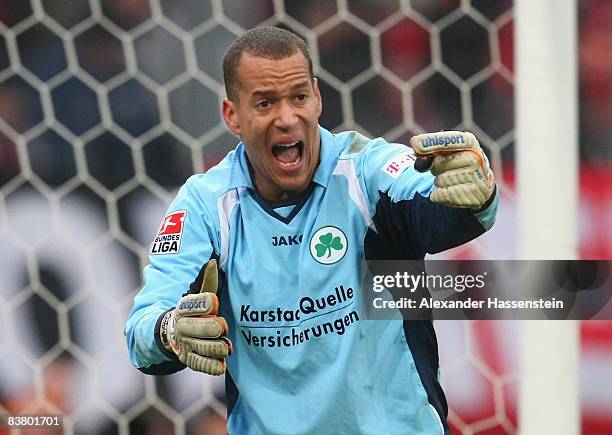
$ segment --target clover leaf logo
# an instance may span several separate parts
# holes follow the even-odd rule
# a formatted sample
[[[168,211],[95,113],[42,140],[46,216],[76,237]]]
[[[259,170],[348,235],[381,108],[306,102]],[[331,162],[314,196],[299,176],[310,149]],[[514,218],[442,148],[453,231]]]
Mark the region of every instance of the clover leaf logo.
[[[316,261],[323,264],[332,264],[337,262],[344,257],[347,247],[347,242],[345,234],[340,229],[330,226],[329,226],[318,229],[311,238],[310,247],[311,254]]]
[[[335,236],[330,232],[319,237],[319,243],[315,245],[315,248],[317,253],[317,257],[322,257],[327,251],[327,259],[331,256],[332,250],[343,250],[343,245],[339,236]]]

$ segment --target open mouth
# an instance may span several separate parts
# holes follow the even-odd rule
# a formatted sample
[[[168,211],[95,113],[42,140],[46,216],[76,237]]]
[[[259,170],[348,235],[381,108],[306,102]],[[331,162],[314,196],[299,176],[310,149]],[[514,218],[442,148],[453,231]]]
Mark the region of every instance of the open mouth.
[[[295,142],[273,145],[272,152],[276,160],[282,164],[280,165],[288,169],[296,166],[302,161],[303,151],[303,141],[295,141]]]

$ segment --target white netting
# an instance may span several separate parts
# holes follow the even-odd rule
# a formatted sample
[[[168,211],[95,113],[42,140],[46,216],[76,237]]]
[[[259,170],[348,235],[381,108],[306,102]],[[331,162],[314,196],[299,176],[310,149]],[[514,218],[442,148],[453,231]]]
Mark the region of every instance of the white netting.
[[[258,1],[118,0],[10,1],[0,5],[0,306],[0,413],[64,412],[66,433],[224,433],[223,383],[188,371],[162,378],[141,375],[129,365],[122,329],[146,261],[147,246],[175,190],[190,174],[212,167],[236,142],[222,123],[219,107],[224,94],[220,63],[228,43],[245,29],[262,23],[288,27],[305,37],[310,44],[324,100],[322,125],[335,130],[352,129],[406,143],[413,133],[458,128],[472,130],[487,149],[503,192],[509,192],[503,162],[512,158],[513,128],[512,75],[512,9],[509,1],[477,0],[364,0]],[[450,423],[462,433],[514,433],[516,426],[515,407],[516,369],[497,343],[512,341],[513,325],[490,327],[477,322],[443,322],[439,325],[443,378],[450,399]],[[455,251],[462,257],[508,257],[494,237]]]

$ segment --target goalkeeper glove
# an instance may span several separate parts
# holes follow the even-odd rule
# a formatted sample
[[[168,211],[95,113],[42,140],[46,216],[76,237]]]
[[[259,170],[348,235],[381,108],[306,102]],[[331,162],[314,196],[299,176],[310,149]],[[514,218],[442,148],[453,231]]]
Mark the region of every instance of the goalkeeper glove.
[[[162,343],[167,350],[177,355],[179,360],[191,369],[213,375],[223,375],[226,369],[225,358],[232,353],[232,342],[224,336],[228,330],[228,325],[224,318],[217,315],[219,302],[216,294],[218,283],[217,260],[211,260],[203,266],[197,278],[190,286],[190,292],[182,297],[178,302],[175,308],[165,313],[161,319],[159,335]]]
[[[474,135],[468,132],[452,131],[445,131],[436,133],[422,134],[411,138],[410,143],[418,160],[414,167],[422,172],[429,170],[435,175],[435,187],[430,196],[430,201],[452,207],[477,209],[482,208],[492,195],[495,187],[494,175],[490,168],[488,160]]]

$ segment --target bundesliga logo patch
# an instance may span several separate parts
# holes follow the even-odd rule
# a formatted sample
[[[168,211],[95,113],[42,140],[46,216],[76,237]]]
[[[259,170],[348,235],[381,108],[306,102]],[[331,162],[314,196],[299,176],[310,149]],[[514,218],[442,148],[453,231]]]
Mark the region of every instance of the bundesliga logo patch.
[[[183,225],[187,212],[184,210],[180,210],[166,215],[154,240],[150,248],[149,255],[169,254],[174,254],[179,252],[183,229]]]

